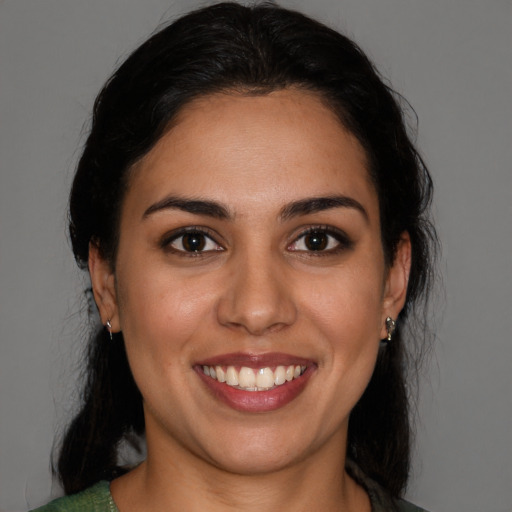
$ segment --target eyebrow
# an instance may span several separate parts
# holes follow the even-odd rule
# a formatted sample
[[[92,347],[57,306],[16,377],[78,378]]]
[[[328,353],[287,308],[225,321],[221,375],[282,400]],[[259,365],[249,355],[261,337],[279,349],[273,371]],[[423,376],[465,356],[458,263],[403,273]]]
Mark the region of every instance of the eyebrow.
[[[356,200],[350,197],[341,195],[335,195],[333,196],[307,198],[292,202],[284,206],[279,213],[279,218],[283,221],[289,220],[298,216],[311,214],[335,208],[350,208],[359,211],[367,222],[370,219],[365,208]],[[155,203],[145,210],[143,215],[143,219],[157,212],[172,209],[178,209],[188,213],[216,218],[222,220],[232,220],[234,217],[226,206],[214,201],[202,199],[186,198],[175,196],[168,196]]]
[[[287,205],[281,210],[280,214],[281,220],[288,220],[294,217],[298,216],[311,214],[335,208],[349,208],[354,209],[360,212],[367,222],[369,219],[368,213],[361,203],[351,197],[340,195],[335,195],[334,196],[307,198],[293,202]]]
[[[157,212],[170,209],[178,209],[196,215],[203,215],[223,220],[229,220],[233,217],[226,207],[214,201],[198,199],[191,199],[174,196],[169,196],[150,206],[143,214],[143,219]]]

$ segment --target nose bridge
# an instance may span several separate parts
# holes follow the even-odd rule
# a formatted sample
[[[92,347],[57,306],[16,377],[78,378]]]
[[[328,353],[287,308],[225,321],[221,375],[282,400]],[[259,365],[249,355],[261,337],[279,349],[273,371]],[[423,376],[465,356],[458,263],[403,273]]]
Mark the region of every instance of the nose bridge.
[[[268,252],[262,251],[251,253],[243,251],[232,262],[222,296],[218,306],[218,316],[220,323],[228,326],[242,328],[252,335],[261,335],[290,325],[295,321],[296,313],[292,290],[287,284],[282,262],[280,262],[279,257]]]

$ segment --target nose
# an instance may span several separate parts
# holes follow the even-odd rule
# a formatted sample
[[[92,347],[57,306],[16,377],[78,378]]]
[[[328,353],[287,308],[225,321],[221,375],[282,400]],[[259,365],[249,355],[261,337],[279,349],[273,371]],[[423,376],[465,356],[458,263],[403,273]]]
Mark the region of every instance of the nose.
[[[232,263],[225,285],[224,291],[218,303],[217,314],[219,323],[225,326],[246,331],[250,335],[259,336],[280,330],[295,323],[297,312],[293,297],[293,288],[291,282],[286,280],[286,274],[276,261],[271,258],[254,258],[243,256],[237,261]]]

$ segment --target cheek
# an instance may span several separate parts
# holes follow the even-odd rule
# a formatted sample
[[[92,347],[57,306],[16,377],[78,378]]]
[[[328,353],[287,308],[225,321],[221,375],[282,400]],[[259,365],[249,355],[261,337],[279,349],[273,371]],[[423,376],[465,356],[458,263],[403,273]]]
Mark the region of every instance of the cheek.
[[[153,272],[148,270],[133,272],[128,271],[120,273],[118,291],[120,320],[127,348],[141,357],[152,357],[160,362],[170,356],[174,357],[188,347],[191,339],[199,338],[196,334],[212,312],[212,304],[215,287],[209,285],[208,280],[199,278],[183,280],[176,277],[174,272],[157,270]]]
[[[189,282],[185,284],[169,277],[166,272],[153,277],[146,272],[138,274],[136,278],[122,281],[123,285],[119,286],[119,305],[120,317],[129,364],[136,382],[144,398],[145,404],[158,416],[154,411],[169,410],[179,411],[180,396],[184,385],[192,379],[193,370],[190,365],[191,354],[203,351],[208,341],[202,334],[211,306],[212,297],[205,291],[204,280],[199,293],[198,283]]]
[[[332,273],[320,283],[315,283],[315,287],[306,287],[303,293],[303,307],[308,309],[317,322],[329,331],[331,339],[361,338],[369,335],[373,338],[378,338],[380,330],[380,322],[382,306],[382,280],[378,271],[368,272]]]
[[[334,274],[324,282],[322,287],[305,291],[303,305],[312,326],[317,329],[325,346],[326,360],[325,364],[331,366],[337,375],[360,386],[360,382],[370,378],[375,362],[380,341],[382,301],[381,297],[382,293],[381,276],[377,269],[370,272],[359,272]]]

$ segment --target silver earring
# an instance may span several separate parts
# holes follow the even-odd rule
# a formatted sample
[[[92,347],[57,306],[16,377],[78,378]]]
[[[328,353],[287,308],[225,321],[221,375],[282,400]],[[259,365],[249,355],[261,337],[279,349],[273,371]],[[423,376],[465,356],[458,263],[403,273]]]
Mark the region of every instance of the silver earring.
[[[387,335],[387,340],[385,341],[389,342],[392,340],[392,336],[396,328],[396,321],[392,319],[392,318],[388,316],[385,321],[386,325]]]
[[[111,319],[108,319],[106,323],[106,327],[109,333],[110,339],[112,342],[113,340],[112,326],[110,320]]]

